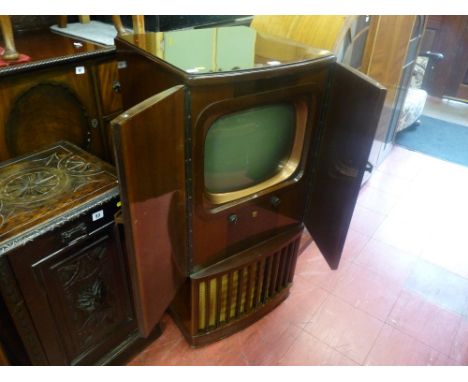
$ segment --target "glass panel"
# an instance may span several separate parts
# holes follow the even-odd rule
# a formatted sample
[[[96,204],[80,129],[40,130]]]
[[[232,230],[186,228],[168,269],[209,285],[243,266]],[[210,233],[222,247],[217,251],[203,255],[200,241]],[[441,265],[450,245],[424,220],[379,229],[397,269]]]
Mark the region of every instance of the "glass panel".
[[[392,116],[392,117],[385,141],[387,143],[393,140],[396,128],[401,111],[407,92],[407,87],[404,87],[404,84],[409,84],[410,77],[412,72],[412,65],[408,65],[403,70],[398,92],[394,110]]]
[[[415,25],[414,25],[411,38],[413,39],[414,38],[419,37],[423,34],[424,22],[424,16],[416,16]]]
[[[356,26],[355,34],[359,33],[359,32],[370,25],[371,16],[367,15],[360,15],[362,16],[358,16]]]
[[[420,39],[414,39],[409,42],[408,52],[407,52],[405,64],[415,60],[417,55],[419,40]]]
[[[294,140],[295,124],[295,105],[283,103],[256,107],[226,115],[216,120],[208,131],[205,142],[204,164],[205,186],[208,192],[215,193],[231,192],[246,188],[262,182],[277,174],[288,159],[290,155]]]
[[[161,42],[160,53],[164,60],[188,72],[203,73],[214,71],[213,64],[213,53],[211,47],[211,43],[215,37],[212,29],[201,29],[196,31],[188,30],[184,31],[168,32],[160,35],[164,38]],[[190,50],[190,54],[186,53]]]
[[[368,31],[364,31],[359,37],[354,40],[353,45],[351,56],[350,65],[354,68],[360,68],[362,63],[362,59],[365,48],[365,43],[366,45],[368,35]]]
[[[151,55],[160,59],[183,71],[192,75],[205,75],[211,73],[227,72],[256,69],[260,67],[272,67],[307,60],[312,60],[330,56],[330,52],[294,42],[286,42],[273,36],[256,32],[254,29],[244,26],[225,27],[181,30],[176,31],[125,35],[120,38],[142,49]]]

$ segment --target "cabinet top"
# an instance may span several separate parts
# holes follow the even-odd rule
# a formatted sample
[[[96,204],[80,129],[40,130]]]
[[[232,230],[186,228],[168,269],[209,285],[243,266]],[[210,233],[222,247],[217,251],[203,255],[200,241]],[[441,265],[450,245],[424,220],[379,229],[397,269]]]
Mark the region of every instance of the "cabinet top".
[[[78,61],[89,58],[105,55],[115,51],[115,46],[104,46],[51,32],[52,31],[36,31],[32,32],[19,33],[15,35],[15,43],[17,51],[22,54],[29,56],[30,60],[24,63],[12,64],[4,67],[0,67],[0,77],[55,65]]]
[[[331,52],[315,48],[292,41],[261,33],[252,28],[244,26],[222,27],[184,30],[165,32],[153,32],[142,34],[130,34],[117,38],[138,48],[151,57],[159,59],[181,71],[190,75],[231,72],[270,68],[306,61],[315,60],[332,56]]]
[[[117,195],[118,195],[117,179],[113,167],[70,143],[62,141],[35,153],[29,154],[0,164],[0,255],[1,255],[74,218]]]

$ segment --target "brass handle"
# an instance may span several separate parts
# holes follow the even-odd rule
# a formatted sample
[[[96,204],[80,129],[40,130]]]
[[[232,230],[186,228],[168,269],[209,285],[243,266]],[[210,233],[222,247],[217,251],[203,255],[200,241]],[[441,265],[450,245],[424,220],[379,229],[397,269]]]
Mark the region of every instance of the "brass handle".
[[[122,214],[122,210],[118,210],[114,215],[114,220],[115,224],[119,225],[123,225],[124,223],[123,217]]]
[[[121,85],[119,81],[118,80],[114,80],[112,84],[112,88],[115,93],[120,93],[121,89]]]
[[[334,178],[357,178],[357,177],[359,173],[359,169],[354,166],[349,165],[345,163],[342,161],[336,161],[332,166],[329,171],[329,175]]]
[[[63,243],[68,244],[68,245],[73,244],[78,241],[87,236],[87,227],[85,223],[82,222],[70,229],[61,233],[61,238]]]
[[[236,214],[232,214],[228,216],[228,222],[231,224],[236,224],[238,221],[238,216]]]

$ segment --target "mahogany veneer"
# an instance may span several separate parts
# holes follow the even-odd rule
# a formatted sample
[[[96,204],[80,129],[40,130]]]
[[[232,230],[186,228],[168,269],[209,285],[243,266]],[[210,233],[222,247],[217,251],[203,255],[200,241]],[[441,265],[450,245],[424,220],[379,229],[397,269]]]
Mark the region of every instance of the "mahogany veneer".
[[[35,31],[16,35],[16,44],[18,51],[31,57],[30,61],[0,68],[0,161],[31,152],[60,140],[67,140],[106,160],[110,160],[107,126],[110,119],[121,111],[120,88],[118,82],[117,63],[114,56],[115,48],[91,43],[45,31]]]
[[[339,64],[331,53],[261,33],[245,27],[233,27],[174,32],[128,35],[117,38],[118,60],[126,65],[120,74],[125,112],[113,121],[115,153],[123,204],[123,215],[136,311],[141,335],[148,336],[168,308],[191,345],[198,346],[224,337],[262,317],[287,297],[294,273],[294,266],[303,227],[307,228],[333,269],[338,265],[385,95],[384,88],[361,73]],[[204,145],[206,134],[216,119],[230,113],[281,102],[293,105],[296,111],[296,134],[303,134],[301,153],[293,173],[281,182],[236,199],[218,202],[207,194],[204,178]],[[188,53],[191,48],[198,53],[192,56]]]

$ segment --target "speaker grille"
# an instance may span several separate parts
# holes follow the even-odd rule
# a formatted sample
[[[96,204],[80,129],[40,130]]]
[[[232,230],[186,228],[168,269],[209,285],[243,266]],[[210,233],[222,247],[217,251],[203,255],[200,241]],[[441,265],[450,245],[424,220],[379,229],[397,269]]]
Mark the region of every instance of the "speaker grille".
[[[268,301],[292,283],[295,268],[300,237],[296,237],[278,250],[272,253],[257,257],[252,261],[224,272],[196,280],[192,280],[195,294],[195,309],[196,329],[200,334],[218,328],[241,318],[268,303]]]

